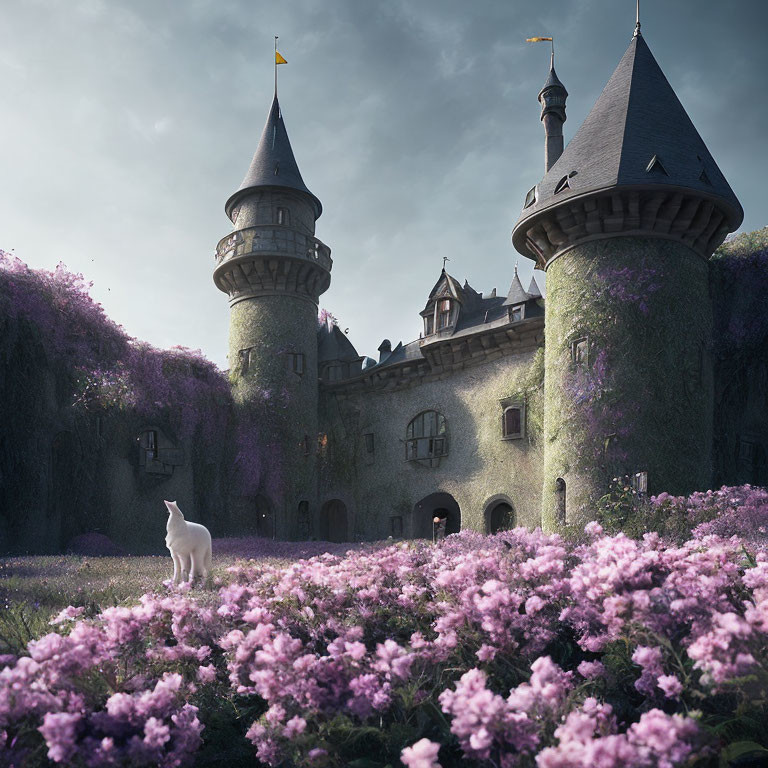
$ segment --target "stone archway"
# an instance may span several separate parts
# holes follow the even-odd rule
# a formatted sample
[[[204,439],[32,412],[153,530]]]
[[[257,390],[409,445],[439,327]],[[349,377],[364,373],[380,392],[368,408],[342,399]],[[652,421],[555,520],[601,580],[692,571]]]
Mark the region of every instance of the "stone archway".
[[[340,499],[332,499],[324,503],[321,509],[319,519],[319,539],[332,542],[343,542],[348,540],[348,519],[346,506]]]
[[[436,492],[425,497],[414,506],[412,525],[412,537],[433,539],[433,521],[435,517],[446,520],[445,534],[458,533],[461,529],[461,512],[458,504],[450,494],[443,492]]]
[[[255,500],[256,528],[256,536],[271,539],[275,537],[274,515],[273,506],[271,501],[266,495],[258,495]]]

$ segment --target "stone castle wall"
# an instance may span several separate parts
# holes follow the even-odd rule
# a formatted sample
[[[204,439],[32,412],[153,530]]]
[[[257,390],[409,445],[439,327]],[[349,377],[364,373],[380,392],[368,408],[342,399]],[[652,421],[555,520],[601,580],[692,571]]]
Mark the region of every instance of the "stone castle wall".
[[[403,537],[429,536],[431,515],[436,505],[445,507],[446,497],[428,499],[434,494],[448,494],[459,505],[462,529],[487,530],[487,517],[494,504],[504,500],[514,509],[513,524],[535,527],[539,522],[543,456],[542,435],[542,349],[466,368],[440,379],[392,391],[371,389],[359,392],[326,391],[321,394],[321,430],[327,437],[327,445],[321,449],[318,511],[321,517],[323,506],[335,498],[343,502],[348,512],[348,540],[371,540],[397,534],[401,527]],[[432,467],[428,462],[406,461],[406,432],[409,422],[423,411],[434,410],[446,417],[448,452]],[[502,401],[506,399],[526,403],[526,430],[522,439],[502,440]],[[373,435],[373,453],[369,452],[370,440],[365,435]]]

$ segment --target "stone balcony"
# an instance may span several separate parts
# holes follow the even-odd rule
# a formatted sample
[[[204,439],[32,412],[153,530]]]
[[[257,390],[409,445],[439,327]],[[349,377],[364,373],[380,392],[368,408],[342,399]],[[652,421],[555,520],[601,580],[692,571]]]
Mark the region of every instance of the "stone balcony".
[[[287,292],[309,298],[316,303],[320,296],[329,287],[332,262],[329,248],[318,239],[283,226],[256,226],[236,231],[221,240],[217,246],[215,254],[216,266],[214,272],[214,281],[218,288],[229,295],[231,303],[263,295]]]
[[[330,272],[332,265],[330,248],[314,237],[303,234],[288,227],[278,226],[255,226],[245,229],[236,231],[219,241],[214,255],[217,264],[251,254],[285,256],[312,261]]]

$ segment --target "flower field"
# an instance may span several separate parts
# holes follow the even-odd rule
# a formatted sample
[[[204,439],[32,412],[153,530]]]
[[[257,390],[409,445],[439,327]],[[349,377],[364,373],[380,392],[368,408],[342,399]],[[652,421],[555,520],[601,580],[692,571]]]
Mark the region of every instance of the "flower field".
[[[0,760],[3,765],[145,766],[236,765],[445,768],[462,765],[554,768],[622,766],[765,765],[768,743],[768,548],[726,534],[733,504],[759,497],[743,489],[724,489],[707,502],[724,523],[700,529],[689,540],[677,544],[650,533],[639,539],[605,534],[596,522],[575,542],[519,528],[490,537],[464,531],[438,544],[403,542],[313,554],[323,546],[280,544],[279,559],[244,560],[222,554],[215,580],[200,588],[163,586],[131,602],[96,609],[85,600],[58,612],[47,632],[0,659]],[[155,558],[124,558],[127,564],[157,559],[156,580],[169,563]],[[658,502],[700,508],[701,497]],[[306,559],[290,559],[291,547],[309,547]]]

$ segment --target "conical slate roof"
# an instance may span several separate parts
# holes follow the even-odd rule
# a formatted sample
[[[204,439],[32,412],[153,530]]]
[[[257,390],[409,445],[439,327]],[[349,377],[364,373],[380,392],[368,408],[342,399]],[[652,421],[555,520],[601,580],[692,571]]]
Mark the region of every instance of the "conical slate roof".
[[[554,67],[554,55],[551,58],[549,74],[545,83],[539,93],[539,98],[545,90],[554,87],[558,87],[562,89],[566,97],[568,93],[565,87],[556,74]]]
[[[360,356],[346,335],[333,322],[325,321],[318,330],[318,362],[325,362],[334,361],[351,362],[359,360]]]
[[[284,187],[305,193],[313,200],[318,218],[322,212],[322,204],[309,190],[304,183],[292,150],[279,105],[277,94],[275,94],[265,126],[249,169],[240,187],[228,200],[225,207],[228,217],[235,204],[248,190],[263,187]]]
[[[517,270],[515,266],[515,273],[506,298],[502,306],[509,306],[523,303],[532,298],[532,295],[525,291],[519,278]]]
[[[653,56],[643,37],[634,37],[620,62],[588,116],[555,164],[551,167],[537,187],[536,203],[523,210],[520,221],[570,198],[609,188],[628,186],[668,185],[696,190],[704,196],[716,199],[728,211],[731,230],[736,229],[744,216],[741,206]]]

